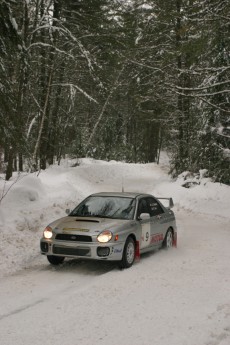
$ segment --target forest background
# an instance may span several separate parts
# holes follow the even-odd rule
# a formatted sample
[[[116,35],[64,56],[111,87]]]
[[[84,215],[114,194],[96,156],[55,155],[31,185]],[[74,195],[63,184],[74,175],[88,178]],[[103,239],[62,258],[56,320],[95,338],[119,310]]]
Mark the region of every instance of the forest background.
[[[7,181],[11,178],[13,171],[31,171],[44,169],[67,154],[73,157],[90,157],[107,160],[123,160],[129,162],[157,162],[162,148],[170,152],[172,177],[186,170],[196,174],[202,169],[207,169],[207,174],[215,180],[229,185],[230,181],[230,9],[230,0],[56,0],[0,0],[0,172],[4,172]]]

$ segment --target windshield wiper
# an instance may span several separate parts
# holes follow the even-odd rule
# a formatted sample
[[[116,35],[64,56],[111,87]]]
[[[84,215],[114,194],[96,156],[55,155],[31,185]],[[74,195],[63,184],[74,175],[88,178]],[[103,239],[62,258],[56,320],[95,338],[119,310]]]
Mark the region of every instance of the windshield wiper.
[[[112,218],[111,216],[99,215],[89,215],[75,214],[69,214],[69,216],[77,217],[81,217],[94,218]]]
[[[101,218],[113,218],[111,216],[101,215],[92,215],[92,217]]]

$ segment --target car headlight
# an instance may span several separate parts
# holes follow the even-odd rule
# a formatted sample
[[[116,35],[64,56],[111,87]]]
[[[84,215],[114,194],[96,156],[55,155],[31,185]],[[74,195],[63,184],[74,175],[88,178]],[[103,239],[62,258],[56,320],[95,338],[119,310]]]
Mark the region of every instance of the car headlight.
[[[48,226],[47,226],[44,231],[43,234],[44,238],[49,239],[51,239],[53,234],[52,232],[52,228]]]
[[[98,235],[97,240],[101,243],[106,243],[110,241],[113,235],[112,234],[110,231],[106,230],[107,231],[104,231]]]

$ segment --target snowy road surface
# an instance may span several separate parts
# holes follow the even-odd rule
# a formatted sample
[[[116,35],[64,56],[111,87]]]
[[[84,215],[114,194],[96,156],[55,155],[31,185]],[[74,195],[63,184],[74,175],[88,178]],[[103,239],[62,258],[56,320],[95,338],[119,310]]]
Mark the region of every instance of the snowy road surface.
[[[230,236],[228,220],[208,216],[196,215],[182,211],[178,213],[179,247],[168,251],[161,250],[144,256],[130,269],[121,271],[113,265],[106,263],[69,261],[59,268],[50,268],[44,257],[44,263],[7,278],[0,285],[1,306],[0,313],[0,332],[2,345],[54,345],[79,345],[105,344],[116,345],[148,345],[152,344],[165,345],[230,345],[230,339]]]
[[[229,214],[230,202],[229,186],[221,185],[202,178],[196,187],[190,189],[182,188],[180,179],[172,182],[168,174],[167,160],[160,165],[152,164],[130,164],[119,162],[106,162],[83,159],[80,166],[76,166],[72,161],[64,161],[61,167],[53,166],[39,174],[30,174],[22,177],[11,187],[11,182],[4,183],[4,179],[0,179],[0,196],[10,187],[10,192],[3,198],[0,209],[0,345],[171,345],[230,345],[230,218]],[[162,250],[142,256],[140,261],[129,269],[120,271],[114,263],[68,260],[61,267],[55,268],[50,266],[45,258],[39,254],[39,239],[43,229],[49,222],[64,215],[65,208],[72,207],[84,197],[98,191],[120,191],[122,179],[126,191],[148,192],[158,196],[173,197],[178,228],[178,249]]]

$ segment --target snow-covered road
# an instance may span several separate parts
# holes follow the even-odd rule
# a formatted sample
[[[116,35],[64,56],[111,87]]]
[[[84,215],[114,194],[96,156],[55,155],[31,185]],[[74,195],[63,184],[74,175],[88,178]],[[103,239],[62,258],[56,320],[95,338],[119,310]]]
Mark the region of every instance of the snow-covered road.
[[[212,183],[207,179],[201,179],[198,186],[190,189],[183,188],[180,181],[171,181],[168,175],[167,160],[160,165],[152,164],[130,164],[118,162],[106,162],[83,159],[80,166],[73,167],[73,162],[65,161],[61,167],[53,166],[37,175],[27,175],[16,183],[2,201],[0,211],[0,345],[178,345],[230,345],[230,218],[229,213],[230,201],[229,186]],[[68,260],[59,268],[51,267],[45,258],[39,254],[39,240],[43,228],[51,221],[64,215],[64,209],[74,205],[88,194],[99,191],[121,191],[122,180],[126,191],[148,192],[158,196],[173,196],[178,229],[178,248],[167,251],[163,250],[143,255],[140,261],[128,270],[119,270],[114,263]],[[0,180],[0,196],[10,185],[11,181],[5,185],[4,180]]]
[[[46,262],[37,264],[35,259],[31,268],[9,277],[0,284],[1,305],[0,314],[0,323],[1,345],[46,345],[50,344],[65,345],[69,344],[76,345],[106,344],[115,345],[149,345],[153,343],[160,345],[229,345],[230,341],[230,236],[228,220],[181,211],[177,214],[179,233],[179,248],[168,251],[161,250],[144,256],[130,269],[121,271],[113,265],[107,263],[68,261],[60,268],[51,268]]]

